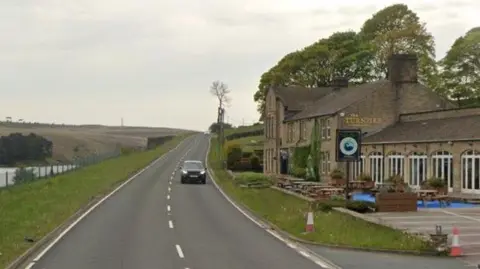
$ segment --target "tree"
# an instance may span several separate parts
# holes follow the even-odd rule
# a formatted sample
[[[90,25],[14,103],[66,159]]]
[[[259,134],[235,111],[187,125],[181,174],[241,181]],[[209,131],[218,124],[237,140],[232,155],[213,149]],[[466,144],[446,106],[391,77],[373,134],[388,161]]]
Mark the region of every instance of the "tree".
[[[433,36],[427,31],[424,23],[421,23],[419,18],[416,13],[409,9],[407,5],[403,4],[396,4],[385,8],[376,13],[369,19],[364,24],[361,30],[361,34],[366,42],[370,43],[374,51],[373,66],[373,71],[372,75],[377,79],[385,78],[388,70],[387,61],[392,54],[399,53],[415,53],[419,58],[419,81],[434,89],[437,88],[438,71],[436,66],[435,57],[435,45]]]
[[[220,128],[219,123],[215,122],[210,125],[209,130],[212,133],[217,133],[218,135]],[[232,125],[228,123],[224,123],[223,125],[224,129],[230,129],[234,127]]]
[[[362,39],[358,34],[353,31],[347,31],[345,32],[337,32],[325,39],[321,39],[301,50],[290,53],[286,55],[273,67],[262,75],[260,81],[257,91],[254,96],[254,100],[257,104],[258,111],[263,114],[265,106],[265,97],[270,86],[290,86],[294,85],[312,88],[315,87],[324,87],[330,85],[334,77],[339,76],[346,77],[354,83],[364,83],[372,80],[372,67],[371,65],[374,54],[371,46]]]
[[[229,99],[230,90],[229,90],[227,85],[224,83],[220,81],[214,81],[211,86],[210,89],[210,93],[218,99],[219,103],[219,107],[222,108],[230,103],[230,97]]]
[[[442,71],[441,76],[442,80],[441,89],[449,97],[457,101],[459,106],[465,106],[480,105],[480,92],[478,91],[480,88],[480,27],[476,27],[468,31],[465,35],[458,38],[447,53],[447,55],[440,62]]]

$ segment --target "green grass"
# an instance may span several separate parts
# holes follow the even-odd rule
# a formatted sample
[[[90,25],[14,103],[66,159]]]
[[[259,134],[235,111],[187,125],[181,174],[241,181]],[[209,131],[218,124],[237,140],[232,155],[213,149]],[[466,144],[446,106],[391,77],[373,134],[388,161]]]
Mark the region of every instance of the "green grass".
[[[264,136],[248,136],[250,137],[245,137],[228,141],[228,143],[236,143],[242,146],[242,151],[245,152],[253,152],[254,150],[258,150],[263,149],[263,144],[265,140]]]
[[[308,208],[307,202],[301,199],[270,188],[258,189],[241,188],[234,184],[227,173],[221,169],[218,162],[219,156],[217,139],[213,138],[209,155],[209,166],[215,171],[215,180],[227,194],[237,201],[241,203],[260,216],[287,232],[296,237],[313,242],[336,245],[354,247],[382,249],[412,251],[420,251],[431,250],[429,244],[415,237],[387,227],[370,223],[352,216],[335,211],[325,212],[315,212],[315,233],[303,234],[305,227],[305,214]]]
[[[240,133],[247,132],[251,131],[260,130],[264,128],[263,124],[259,124],[261,125],[256,125],[244,126],[228,129],[225,130],[225,136],[227,136],[236,133]]]
[[[185,134],[175,138],[160,147],[146,152],[134,153],[109,160],[49,179],[35,181],[31,183],[0,189],[0,268],[4,268],[17,257],[27,250],[32,245],[23,241],[25,236],[40,239],[65,221],[83,206],[89,203],[93,197],[107,193],[148,164],[179,144],[189,134]]]

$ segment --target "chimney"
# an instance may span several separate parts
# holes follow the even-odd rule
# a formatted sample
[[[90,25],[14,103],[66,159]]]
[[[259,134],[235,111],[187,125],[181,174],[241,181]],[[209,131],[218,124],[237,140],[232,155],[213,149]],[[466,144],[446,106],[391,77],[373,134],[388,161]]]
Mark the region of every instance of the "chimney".
[[[332,80],[332,87],[336,90],[342,88],[347,88],[349,83],[348,78],[342,77],[334,77]]]
[[[387,77],[391,82],[396,84],[405,83],[418,83],[418,78],[417,71],[418,73],[417,60],[417,56],[413,54],[393,54],[388,61],[388,72]]]

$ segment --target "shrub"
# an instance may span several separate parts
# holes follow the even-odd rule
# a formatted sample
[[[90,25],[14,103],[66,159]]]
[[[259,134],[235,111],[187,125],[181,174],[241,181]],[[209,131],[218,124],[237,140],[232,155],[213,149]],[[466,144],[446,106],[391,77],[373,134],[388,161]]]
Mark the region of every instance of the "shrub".
[[[359,175],[358,180],[368,182],[372,181],[372,179],[371,175],[366,174],[364,173],[363,173]]]
[[[433,177],[429,179],[428,178],[427,183],[426,181],[428,187],[437,188],[441,188],[445,187],[445,182],[444,180],[440,178]]]
[[[253,154],[252,155],[250,158],[251,169],[254,171],[258,172],[262,170],[261,164],[260,162],[260,158],[257,156]]]
[[[330,173],[330,177],[333,179],[343,179],[344,177],[344,172],[339,169],[335,169]]]
[[[306,176],[306,169],[304,168],[302,168],[294,166],[291,169],[290,174],[295,177],[304,179]]]
[[[374,202],[364,201],[348,201],[346,204],[346,208],[353,211],[360,213],[367,213],[375,211],[376,205]]]
[[[242,156],[242,150],[239,144],[228,144],[226,148],[227,162],[227,168],[232,169],[234,168],[235,164],[241,160]]]
[[[14,181],[14,184],[20,184],[28,182],[35,180],[36,176],[36,175],[33,171],[33,170],[22,167],[17,169],[16,169],[13,181]]]

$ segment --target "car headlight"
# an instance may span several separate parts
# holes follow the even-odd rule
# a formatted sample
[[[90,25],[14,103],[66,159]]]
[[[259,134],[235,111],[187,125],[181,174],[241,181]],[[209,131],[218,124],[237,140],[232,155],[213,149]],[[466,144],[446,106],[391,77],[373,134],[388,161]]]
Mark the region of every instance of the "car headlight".
[[[187,171],[183,170],[182,169],[182,174],[187,174]]]
[[[205,171],[206,170],[202,171],[199,173],[203,175],[204,173],[205,175]]]

